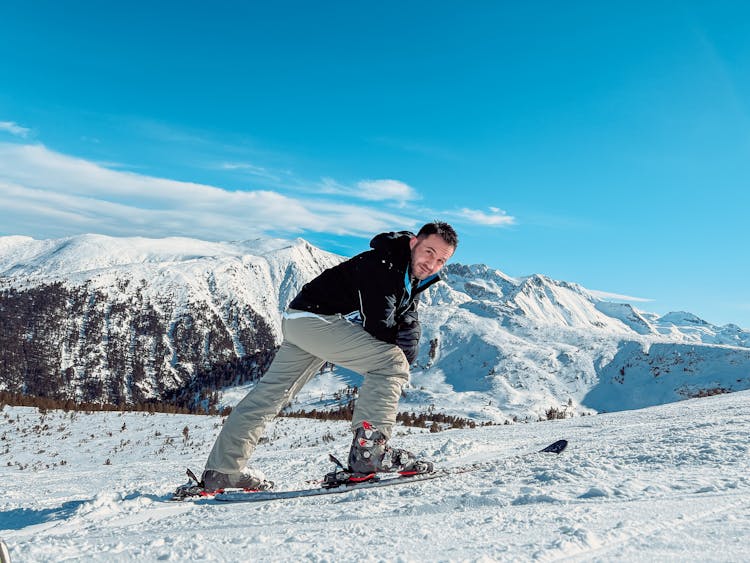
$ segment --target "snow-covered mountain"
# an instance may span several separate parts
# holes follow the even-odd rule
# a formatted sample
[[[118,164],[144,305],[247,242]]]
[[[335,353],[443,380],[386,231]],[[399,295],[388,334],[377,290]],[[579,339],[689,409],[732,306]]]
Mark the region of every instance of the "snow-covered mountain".
[[[40,241],[25,237],[0,237],[0,389],[82,400],[136,402],[165,397],[191,399],[198,394],[251,381],[264,370],[280,340],[279,314],[304,283],[343,258],[317,249],[302,239],[287,241],[268,239],[230,243],[215,243],[183,238],[151,239],[86,236]],[[516,279],[483,265],[450,264],[446,269],[448,283],[433,286],[422,299],[423,342],[402,409],[421,411],[427,409],[498,421],[640,407],[692,397],[750,388],[750,333],[734,325],[716,327],[686,312],[660,316],[624,304],[601,300],[583,287],[537,275]],[[319,403],[339,387],[358,383],[358,375],[337,370],[319,377],[297,401],[304,406]],[[227,394],[224,401],[231,403],[239,394]]]
[[[693,397],[750,388],[750,333],[734,325],[716,327],[688,313],[672,313],[662,316],[640,311],[629,304],[603,301],[577,284],[556,281],[540,275],[514,279],[483,265],[466,266],[455,264],[445,268],[450,283],[430,290],[421,313],[424,324],[422,351],[412,382],[424,388],[422,399],[440,409],[456,409],[454,391],[462,391],[462,413],[471,416],[486,416],[499,420],[504,415],[545,417],[550,408],[556,414],[636,408]]]
[[[308,279],[341,259],[319,250],[300,240],[293,243],[268,239],[228,244],[176,238],[154,240],[87,235],[43,242],[23,237],[0,237],[0,314],[5,330],[0,334],[1,386],[10,390],[78,400],[136,403],[181,392],[190,394],[219,386],[237,384],[262,373],[280,341],[280,311]]]

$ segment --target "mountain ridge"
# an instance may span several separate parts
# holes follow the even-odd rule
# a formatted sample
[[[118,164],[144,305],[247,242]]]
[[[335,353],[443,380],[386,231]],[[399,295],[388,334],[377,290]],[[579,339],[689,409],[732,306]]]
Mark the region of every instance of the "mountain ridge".
[[[253,382],[262,374],[280,342],[280,313],[306,282],[345,258],[319,249],[304,240],[261,239],[233,242],[210,242],[177,237],[163,239],[121,238],[90,234],[42,241],[26,237],[0,237],[0,315],[3,321],[0,384],[5,390],[31,389],[59,397],[129,403],[155,399],[203,400],[219,388]],[[423,338],[403,404],[416,410],[439,409],[450,413],[499,421],[542,416],[551,406],[572,414],[646,406],[643,388],[657,388],[663,401],[750,388],[750,333],[734,325],[714,326],[688,312],[675,312],[662,316],[638,310],[631,304],[605,301],[578,284],[556,280],[540,274],[516,278],[482,264],[450,264],[444,269],[448,283],[432,286],[422,297]],[[655,344],[664,348],[659,357],[674,368],[675,358],[690,356],[690,369],[677,378],[653,373],[654,358],[647,353]],[[314,406],[313,394],[359,383],[358,376],[337,368],[325,384],[312,384],[306,404]],[[629,375],[621,382],[618,375],[623,369]],[[669,378],[670,391],[662,389]]]

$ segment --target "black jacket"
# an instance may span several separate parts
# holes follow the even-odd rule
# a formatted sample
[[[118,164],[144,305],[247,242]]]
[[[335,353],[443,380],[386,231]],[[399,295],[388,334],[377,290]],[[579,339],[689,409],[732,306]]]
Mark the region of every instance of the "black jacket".
[[[323,314],[344,314],[359,313],[364,329],[377,338],[388,343],[397,344],[404,352],[410,364],[416,359],[421,331],[417,313],[418,295],[427,288],[441,279],[438,274],[421,281],[415,279],[412,283],[410,275],[411,253],[409,241],[414,235],[407,231],[378,234],[370,243],[372,250],[360,254],[336,266],[326,270],[306,285],[290,304],[291,308]]]

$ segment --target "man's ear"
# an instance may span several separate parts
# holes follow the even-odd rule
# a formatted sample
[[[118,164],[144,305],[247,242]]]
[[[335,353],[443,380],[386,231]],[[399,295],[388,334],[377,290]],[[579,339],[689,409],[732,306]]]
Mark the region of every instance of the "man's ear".
[[[409,242],[410,248],[412,251],[419,241],[419,240],[416,236],[412,236]]]

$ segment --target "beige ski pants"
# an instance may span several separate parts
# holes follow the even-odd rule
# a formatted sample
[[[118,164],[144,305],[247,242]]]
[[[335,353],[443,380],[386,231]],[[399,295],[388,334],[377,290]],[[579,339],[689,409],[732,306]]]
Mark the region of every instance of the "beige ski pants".
[[[402,387],[409,379],[409,366],[403,352],[395,345],[378,340],[363,329],[361,325],[353,323],[339,315],[321,315],[289,309],[282,320],[283,342],[269,369],[258,383],[231,412],[222,429],[208,458],[206,468],[229,474],[240,472],[253,452],[266,426],[318,371],[326,361],[364,375],[352,421],[352,428],[356,429],[364,421],[368,421],[389,436],[396,421],[397,409]]]

